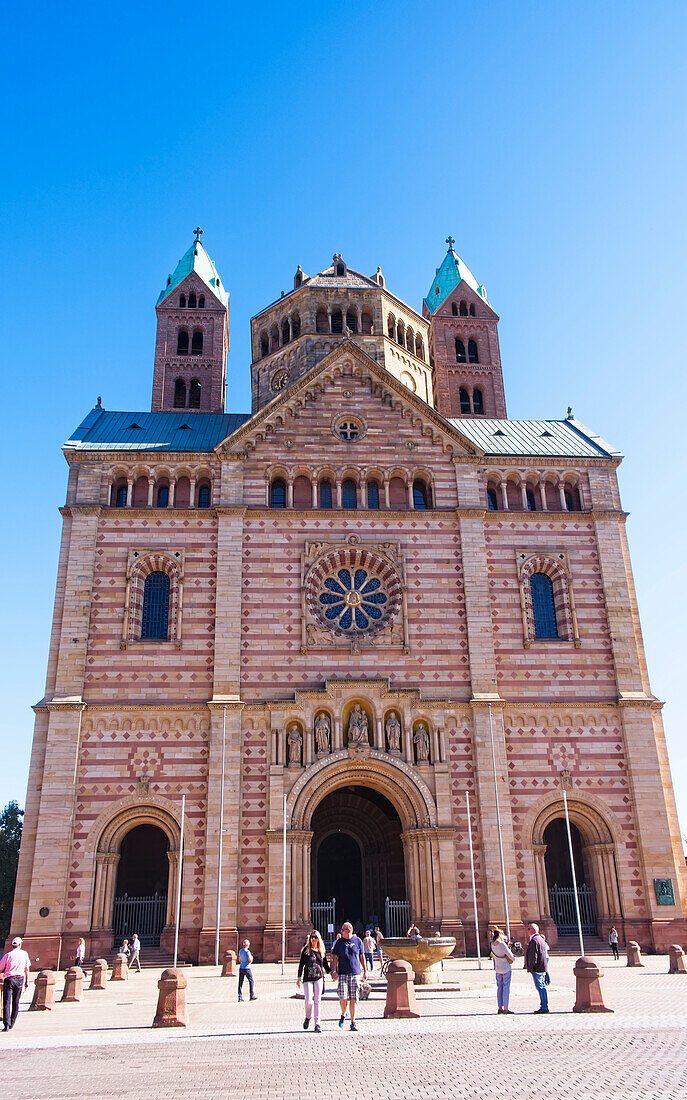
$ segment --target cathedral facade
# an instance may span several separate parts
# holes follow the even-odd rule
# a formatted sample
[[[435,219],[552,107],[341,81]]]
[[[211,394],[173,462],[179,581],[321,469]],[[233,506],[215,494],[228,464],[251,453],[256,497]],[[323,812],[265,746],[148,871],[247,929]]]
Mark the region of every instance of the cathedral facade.
[[[12,928],[43,966],[60,964],[83,935],[91,957],[109,951],[118,937],[138,931],[145,944],[171,947],[178,908],[181,953],[187,960],[211,961],[218,923],[222,950],[248,934],[259,959],[279,958],[284,896],[288,951],[295,951],[312,920],[327,934],[344,919],[398,933],[407,921],[457,938],[457,952],[475,949],[470,838],[482,945],[490,922],[508,923],[515,936],[534,918],[553,943],[576,929],[572,868],[562,801],[566,791],[578,900],[586,934],[605,935],[611,925],[649,949],[663,949],[687,935],[687,881],[658,701],[649,686],[616,473],[621,453],[571,414],[561,420],[512,420],[507,417],[495,311],[482,287],[450,245],[418,312],[386,288],[382,271],[362,276],[335,253],[330,266],[311,278],[298,267],[293,289],[252,318],[251,414],[225,413],[230,298],[198,232],[158,298],[151,412],[90,411],[64,448],[69,470],[45,698],[38,705]]]

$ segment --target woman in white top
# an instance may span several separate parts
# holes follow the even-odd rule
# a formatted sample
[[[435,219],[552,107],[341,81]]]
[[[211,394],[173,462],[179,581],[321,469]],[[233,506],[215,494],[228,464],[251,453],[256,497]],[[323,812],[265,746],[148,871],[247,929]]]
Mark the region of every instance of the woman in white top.
[[[491,950],[494,961],[496,978],[498,1014],[513,1014],[508,1005],[513,963],[515,958],[502,931],[498,928],[493,928]]]

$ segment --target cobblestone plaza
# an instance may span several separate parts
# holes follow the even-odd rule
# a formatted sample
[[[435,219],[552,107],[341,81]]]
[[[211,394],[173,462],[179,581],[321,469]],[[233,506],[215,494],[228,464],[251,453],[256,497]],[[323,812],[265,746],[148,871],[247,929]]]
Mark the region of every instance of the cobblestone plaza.
[[[235,978],[219,978],[216,967],[187,968],[188,1029],[151,1030],[159,970],[148,969],[100,992],[85,990],[81,1004],[57,1004],[52,1012],[28,1013],[29,997],[26,993],[15,1031],[3,1038],[0,1066],[5,1100],[128,1097],[144,1100],[249,1096],[258,1100],[296,1100],[333,1095],[343,1100],[361,1097],[382,1100],[470,1100],[493,1095],[526,1100],[549,1096],[671,1100],[684,1095],[687,1088],[687,975],[668,975],[667,956],[645,956],[641,971],[604,957],[606,1002],[614,1014],[574,1014],[574,956],[552,958],[551,1015],[543,1018],[531,1014],[538,1001],[529,976],[518,967],[513,974],[512,1017],[497,1017],[493,971],[487,962],[480,973],[474,959],[449,959],[445,967],[446,981],[460,983],[460,991],[418,995],[420,1020],[383,1020],[384,992],[380,987],[359,1008],[359,1034],[339,1030],[335,989],[329,982],[323,1012],[323,1032],[319,1036],[303,1030],[303,1001],[295,997],[296,966],[288,963],[284,979],[277,964],[258,964],[255,968],[258,1002],[237,1004]]]

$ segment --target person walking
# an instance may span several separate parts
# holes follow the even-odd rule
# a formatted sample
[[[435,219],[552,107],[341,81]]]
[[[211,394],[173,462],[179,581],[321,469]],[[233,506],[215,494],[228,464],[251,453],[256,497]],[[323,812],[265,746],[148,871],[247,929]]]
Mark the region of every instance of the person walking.
[[[12,1029],[16,1021],[22,990],[28,988],[29,980],[30,959],[28,953],[22,949],[22,940],[19,936],[12,939],[12,950],[4,954],[0,960],[0,972],[4,974],[3,989],[3,1031],[7,1032]]]
[[[612,926],[609,933],[609,944],[613,953],[614,960],[619,960],[619,938],[617,930],[615,926]]]
[[[85,959],[85,940],[82,936],[79,940],[74,958],[74,965],[83,968]]]
[[[128,962],[131,952],[131,951],[128,939],[124,939],[120,948],[119,953],[125,956],[128,964]]]
[[[320,1007],[324,984],[324,972],[332,973],[327,959],[324,944],[318,931],[312,930],[301,953],[297,979],[297,985],[300,989],[303,984],[305,1000],[305,1017],[303,1025],[304,1030],[309,1027],[311,1018],[314,1014],[314,1033],[321,1033],[320,1018]]]
[[[366,975],[366,966],[363,943],[354,933],[351,922],[345,922],[341,928],[341,936],[334,944],[332,950],[332,977],[338,984],[338,990],[341,1012],[339,1027],[343,1027],[345,1022],[347,1007],[350,1006],[350,1030],[354,1032],[358,1030],[355,1020],[357,998],[361,974],[364,979]]]
[[[137,933],[134,933],[131,944],[131,955],[128,964],[130,970],[133,970],[134,964],[135,964],[139,973],[141,972],[140,956],[141,944]]]
[[[374,968],[374,952],[376,944],[375,939],[373,938],[371,930],[367,929],[363,942],[366,962],[372,975]]]
[[[515,959],[504,934],[497,926],[492,933],[491,951],[494,961],[497,992],[497,1006],[498,1014],[513,1014],[509,1008],[509,996],[512,974],[512,965]]]
[[[377,947],[377,953],[380,965],[380,970],[383,966],[383,954],[382,943],[385,938],[381,932],[380,928],[376,926],[374,931]]]
[[[250,950],[250,940],[245,939],[239,952],[238,1002],[243,1001],[242,990],[244,979],[248,981],[251,1001],[257,1000],[254,990],[254,980],[252,972],[252,968],[253,956]]]
[[[540,1007],[534,1011],[538,1014],[548,1014],[549,1010],[546,983],[547,961],[547,947],[546,942],[539,932],[539,926],[535,923],[529,923],[527,928],[529,939],[525,954],[525,968],[532,976],[534,984],[540,999]]]

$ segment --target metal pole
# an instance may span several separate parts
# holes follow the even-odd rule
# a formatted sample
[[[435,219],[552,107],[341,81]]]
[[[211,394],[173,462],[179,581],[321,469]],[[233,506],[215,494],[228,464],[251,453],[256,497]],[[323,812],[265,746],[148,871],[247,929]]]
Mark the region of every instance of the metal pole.
[[[572,842],[566,791],[563,787],[563,798],[570,859],[574,894],[575,907],[581,956],[584,956],[584,949],[582,928],[578,894]]]
[[[181,893],[183,862],[184,834],[185,804],[186,795],[182,795],[181,823],[180,828],[180,842],[178,868],[177,895],[174,948],[174,966],[176,969],[177,964],[179,931],[180,925]]]
[[[505,919],[506,931],[506,936],[510,941],[510,929],[506,882],[501,825],[497,778],[496,771],[495,752],[492,717],[491,703],[489,703],[488,708],[492,758],[496,813],[502,884]]]
[[[282,849],[283,861],[282,888],[282,940],[281,963],[281,974],[284,975],[285,969],[286,924],[286,793],[283,797],[283,845]]]
[[[479,931],[476,888],[472,836],[471,831],[471,821],[469,797],[467,789],[465,795],[466,799],[467,819],[472,886],[476,940],[476,944],[478,963],[478,967],[481,971],[482,967],[480,944],[480,935]]]
[[[225,771],[226,725],[226,705],[223,710],[222,752],[221,761],[221,779],[219,825],[218,865],[217,878],[216,919],[215,946],[215,965],[219,965],[220,929],[220,915],[223,845],[223,823],[224,801]]]

